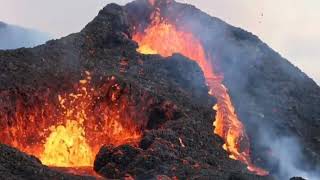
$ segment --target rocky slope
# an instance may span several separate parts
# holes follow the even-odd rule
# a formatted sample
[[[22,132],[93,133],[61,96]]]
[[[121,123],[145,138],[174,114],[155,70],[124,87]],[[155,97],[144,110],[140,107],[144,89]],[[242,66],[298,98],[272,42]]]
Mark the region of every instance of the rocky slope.
[[[273,172],[287,175],[296,172],[300,169],[307,171],[311,170],[316,171],[320,164],[320,134],[318,130],[320,122],[320,87],[304,73],[269,47],[254,35],[239,28],[234,27],[214,17],[209,16],[193,6],[179,3],[172,1],[155,1],[156,7],[160,9],[161,16],[170,21],[175,23],[177,27],[192,33],[197,36],[205,47],[208,54],[213,57],[213,68],[217,71],[224,75],[224,84],[228,88],[237,112],[244,124],[251,139],[252,149],[256,162],[269,169]],[[133,25],[137,26],[139,24],[143,26],[148,24],[150,15],[154,8],[146,1],[140,0],[128,4],[126,8]],[[279,161],[287,163],[279,165]]]

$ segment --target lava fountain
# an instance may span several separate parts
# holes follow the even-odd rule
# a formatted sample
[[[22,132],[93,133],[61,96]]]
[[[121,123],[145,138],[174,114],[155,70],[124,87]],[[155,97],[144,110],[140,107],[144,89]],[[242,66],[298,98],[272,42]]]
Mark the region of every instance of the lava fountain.
[[[156,9],[151,15],[151,22],[148,27],[145,28],[144,32],[136,31],[133,36],[133,40],[137,42],[139,46],[138,51],[143,54],[159,54],[165,57],[171,56],[174,53],[179,53],[197,62],[203,71],[210,91],[209,94],[217,98],[217,104],[214,108],[217,112],[214,124],[215,128],[214,133],[224,139],[225,143],[222,147],[230,154],[230,158],[241,161],[246,164],[249,170],[259,175],[267,175],[268,173],[264,170],[254,166],[250,158],[250,148],[249,139],[246,133],[243,125],[239,119],[236,113],[227,89],[223,84],[223,76],[215,72],[211,65],[212,60],[206,52],[201,43],[192,33],[186,32],[179,29],[172,23],[162,17],[159,9]]]
[[[74,85],[74,89],[68,93],[63,93],[54,97],[48,89],[45,93],[37,93],[32,95],[32,102],[26,102],[25,97],[20,97],[16,95],[0,94],[0,101],[13,102],[13,104],[2,103],[0,107],[1,126],[0,138],[1,142],[17,148],[24,152],[35,156],[39,158],[43,164],[53,167],[66,167],[70,168],[83,167],[92,167],[96,153],[98,152],[101,146],[108,144],[119,145],[129,143],[134,144],[139,142],[142,134],[140,128],[134,123],[135,121],[127,114],[129,101],[126,95],[123,95],[122,87],[118,83],[114,76],[109,77],[104,81],[102,86],[96,89],[91,82],[92,76],[87,70],[84,74],[84,78]],[[5,99],[11,96],[16,96],[15,101]],[[7,111],[12,107],[14,110]]]

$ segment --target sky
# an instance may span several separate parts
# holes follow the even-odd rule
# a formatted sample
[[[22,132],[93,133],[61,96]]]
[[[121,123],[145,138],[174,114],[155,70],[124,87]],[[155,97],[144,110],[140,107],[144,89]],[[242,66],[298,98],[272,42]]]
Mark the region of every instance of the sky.
[[[176,0],[178,1],[192,4],[211,15],[219,18],[234,26],[242,28],[253,33],[288,60],[305,72],[320,85],[320,0],[222,0]],[[78,32],[97,15],[98,11],[103,8],[106,4],[113,2],[124,5],[130,0],[40,0],[0,0],[0,21],[25,27],[31,28],[50,33],[53,37],[58,38],[73,33]]]

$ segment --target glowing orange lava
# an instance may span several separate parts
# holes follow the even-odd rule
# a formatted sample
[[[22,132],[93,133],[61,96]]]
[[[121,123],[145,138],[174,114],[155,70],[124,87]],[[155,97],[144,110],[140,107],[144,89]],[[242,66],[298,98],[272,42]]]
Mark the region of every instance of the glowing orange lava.
[[[75,89],[73,93],[59,95],[57,98],[58,105],[55,105],[53,101],[46,95],[41,95],[44,101],[35,106],[26,107],[24,103],[18,98],[15,109],[16,111],[13,117],[8,115],[0,114],[3,119],[1,122],[10,122],[10,124],[0,124],[3,130],[0,133],[1,142],[10,145],[39,158],[43,164],[56,167],[92,167],[95,156],[101,146],[107,144],[119,145],[127,143],[135,143],[139,141],[141,137],[141,132],[129,117],[125,118],[123,115],[128,105],[125,100],[119,102],[117,98],[121,89],[119,85],[114,77],[109,77],[106,82],[101,88],[97,90],[91,87],[91,76],[89,72],[85,72],[85,79],[81,80],[75,85]]]
[[[216,119],[214,123],[215,128],[214,133],[222,137],[225,141],[223,148],[230,153],[230,158],[239,160],[248,165],[248,169],[260,175],[266,175],[267,172],[254,166],[250,161],[249,142],[244,127],[236,114],[226,87],[222,84],[223,78],[222,76],[215,73],[210,62],[213,62],[208,57],[200,41],[190,33],[178,30],[175,25],[163,20],[160,16],[159,12],[155,11],[151,16],[152,22],[143,32],[137,32],[133,35],[133,39],[139,44],[138,52],[145,54],[159,54],[166,57],[170,56],[174,53],[179,53],[197,62],[203,71],[210,90],[209,94],[217,98],[218,103],[214,108],[217,112]]]

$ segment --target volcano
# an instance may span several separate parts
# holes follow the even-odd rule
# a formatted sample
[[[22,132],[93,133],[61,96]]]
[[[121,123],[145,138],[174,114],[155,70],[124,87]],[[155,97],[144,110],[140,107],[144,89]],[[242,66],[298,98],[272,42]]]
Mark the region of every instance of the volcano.
[[[0,51],[1,74],[0,83],[0,143],[0,177],[6,179],[98,179],[102,178],[119,179],[123,178],[136,179],[287,179],[294,176],[301,176],[311,179],[317,176],[317,168],[320,164],[320,134],[318,130],[320,126],[320,89],[315,82],[252,34],[208,15],[193,6],[169,0],[136,0],[124,6],[109,3],[81,32],[32,48]]]

